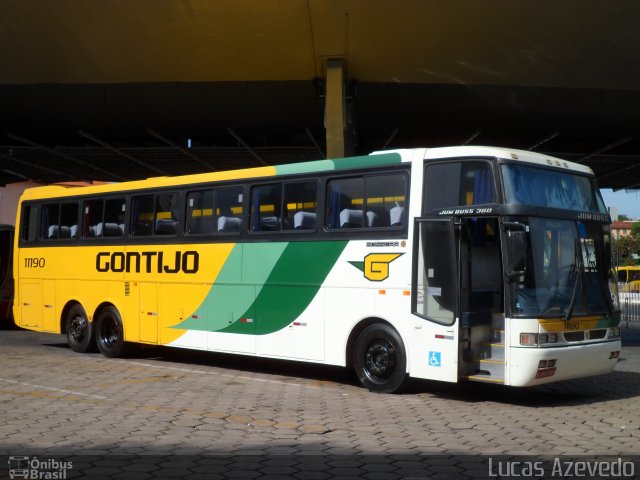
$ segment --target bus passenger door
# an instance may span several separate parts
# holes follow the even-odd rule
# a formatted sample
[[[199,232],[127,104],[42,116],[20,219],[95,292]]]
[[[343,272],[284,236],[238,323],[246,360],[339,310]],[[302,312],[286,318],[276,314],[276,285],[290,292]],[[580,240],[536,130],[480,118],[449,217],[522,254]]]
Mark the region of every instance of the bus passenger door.
[[[503,383],[505,378],[504,315],[503,272],[499,222],[496,217],[467,217],[461,219],[459,233],[460,284],[461,352],[462,364],[459,373],[467,379]]]
[[[458,311],[459,285],[459,272],[456,248],[456,238],[453,218],[423,218],[415,220],[414,233],[412,300],[412,313],[418,317],[414,323],[414,331],[415,335],[411,366],[412,376],[454,382],[458,381],[459,345],[459,315]]]

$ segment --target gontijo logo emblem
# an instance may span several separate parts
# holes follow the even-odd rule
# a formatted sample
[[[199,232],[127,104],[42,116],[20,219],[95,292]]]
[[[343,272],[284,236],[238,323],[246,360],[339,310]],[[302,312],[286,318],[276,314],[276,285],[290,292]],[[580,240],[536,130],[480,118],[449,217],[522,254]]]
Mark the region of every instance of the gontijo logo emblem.
[[[366,256],[363,261],[349,261],[349,263],[364,273],[364,277],[371,281],[383,281],[389,277],[389,264],[404,254],[402,253],[371,253]]]

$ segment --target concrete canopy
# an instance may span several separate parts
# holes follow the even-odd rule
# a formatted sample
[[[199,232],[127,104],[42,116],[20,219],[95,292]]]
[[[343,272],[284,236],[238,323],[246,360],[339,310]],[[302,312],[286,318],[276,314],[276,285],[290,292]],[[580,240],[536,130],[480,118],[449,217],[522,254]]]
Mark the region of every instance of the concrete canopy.
[[[136,0],[64,0],[33,3],[13,0],[0,3],[0,102],[3,112],[0,128],[0,183],[25,177],[47,181],[88,179],[115,180],[321,158],[324,154],[324,83],[327,59],[342,59],[346,67],[347,126],[353,137],[354,153],[367,153],[375,149],[471,143],[530,148],[590,165],[599,177],[601,185],[615,188],[640,187],[640,4],[634,1],[601,2],[593,0],[570,1],[426,0]]]

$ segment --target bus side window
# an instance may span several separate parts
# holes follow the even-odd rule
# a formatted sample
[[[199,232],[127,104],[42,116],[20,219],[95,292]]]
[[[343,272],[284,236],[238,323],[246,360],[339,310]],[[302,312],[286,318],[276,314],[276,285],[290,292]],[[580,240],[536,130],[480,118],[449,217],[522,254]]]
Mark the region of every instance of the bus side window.
[[[78,225],[78,203],[68,203],[66,204],[47,204],[42,207],[41,238],[46,240],[65,239],[76,238]]]
[[[328,184],[327,199],[327,228],[332,229],[357,228],[375,228],[398,227],[406,225],[405,205],[407,190],[407,176],[403,173],[371,175],[363,177],[330,180]]]
[[[118,237],[122,238],[124,235],[125,217],[126,209],[126,199],[109,199],[105,201],[104,214],[104,221],[105,227],[103,233],[104,237]]]
[[[36,240],[38,236],[38,209],[36,206],[28,205],[24,207],[23,214],[21,218],[22,228],[22,240],[26,242],[31,242]]]
[[[202,191],[189,192],[187,196],[187,203],[186,226],[185,231],[189,234],[205,234],[213,232],[214,222],[214,194],[213,190],[200,190]]]
[[[294,182],[282,184],[261,185],[253,188],[251,194],[251,232],[302,230],[315,230],[317,203],[317,182],[312,181]]]
[[[124,217],[126,204],[124,199],[111,199],[107,200],[89,200],[84,202],[83,207],[83,238],[108,237],[118,237],[122,238],[124,233]]]
[[[356,178],[339,179],[329,180],[327,188],[327,213],[326,224],[328,229],[357,228],[362,228],[364,225],[363,201],[364,195],[364,177],[358,177]]]
[[[365,203],[364,207],[365,217],[365,223],[367,227],[396,227],[406,225],[405,207],[407,178],[405,174],[386,174],[384,175],[374,175],[365,177]]]
[[[243,187],[239,186],[233,186],[229,187],[223,187],[215,189],[215,201],[214,208],[216,219],[215,228],[216,232],[223,234],[228,233],[239,233],[242,228],[242,221],[244,197]]]
[[[459,180],[461,176],[461,162],[445,163],[428,164],[425,170],[424,193],[424,200],[423,215],[430,215],[434,209],[458,206],[460,195],[460,187]]]
[[[40,238],[44,240],[56,239],[59,238],[59,204],[46,204],[41,207],[42,212],[41,223],[41,233]]]
[[[131,234],[135,236],[160,235],[176,235],[178,232],[178,195],[174,193],[169,194],[145,195],[133,197],[133,202],[131,222]],[[119,224],[114,224],[115,226],[119,228]],[[116,230],[114,227],[114,234]]]
[[[280,231],[282,227],[281,209],[282,195],[282,184],[267,185],[257,186],[252,189],[251,196],[251,232],[268,231]]]
[[[142,236],[151,235],[153,231],[154,209],[154,195],[143,195],[139,196],[133,197],[133,203],[131,221],[131,231],[133,236]]]
[[[67,204],[62,204],[60,210],[60,215],[59,238],[78,238],[78,203],[69,203]]]
[[[317,215],[317,183],[314,181],[304,182],[288,183],[284,185],[283,218],[283,230],[315,230]]]
[[[155,219],[154,226],[154,234],[159,235],[176,235],[178,232],[178,211],[177,207],[178,203],[178,195],[174,193],[170,194],[162,194],[156,195]]]
[[[423,214],[428,215],[432,214],[434,209],[492,203],[496,202],[494,189],[492,172],[488,163],[480,161],[454,162],[428,164],[425,173],[424,201]]]
[[[83,207],[83,237],[87,238],[100,237],[103,227],[103,200],[89,200],[84,202]]]

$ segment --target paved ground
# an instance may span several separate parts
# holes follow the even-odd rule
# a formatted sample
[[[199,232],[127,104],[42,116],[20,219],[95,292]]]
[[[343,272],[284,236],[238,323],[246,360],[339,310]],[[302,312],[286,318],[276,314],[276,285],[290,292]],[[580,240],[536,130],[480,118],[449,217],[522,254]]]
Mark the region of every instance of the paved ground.
[[[628,456],[640,453],[640,331],[625,331],[623,355],[613,375],[519,390],[483,384],[450,385],[433,382],[415,382],[405,395],[376,395],[358,387],[351,373],[341,369],[170,349],[149,348],[128,359],[108,359],[98,354],[75,354],[67,348],[63,337],[16,330],[0,330],[0,455],[75,461],[67,477],[138,478],[292,478],[309,479],[342,478],[388,479],[401,478],[487,478],[488,460],[527,455],[554,457],[559,455]],[[8,473],[7,465],[14,467],[0,457],[0,479]],[[636,457],[636,475],[640,475],[640,463]],[[56,463],[38,468],[59,468]]]

